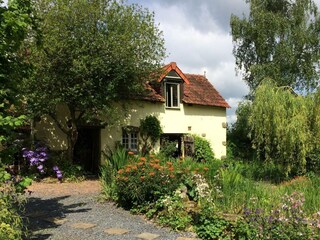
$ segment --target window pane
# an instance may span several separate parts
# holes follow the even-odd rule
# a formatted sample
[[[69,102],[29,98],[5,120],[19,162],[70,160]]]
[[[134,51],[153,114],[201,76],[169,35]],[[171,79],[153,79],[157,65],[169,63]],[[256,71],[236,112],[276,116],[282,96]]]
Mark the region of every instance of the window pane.
[[[129,149],[129,137],[127,133],[125,132],[123,132],[122,137],[122,145],[125,147],[123,148]]]
[[[138,144],[137,133],[131,133],[131,134],[130,138],[131,137],[130,141],[131,140],[130,144],[130,148],[133,150],[137,150],[138,148]]]
[[[166,88],[166,93],[165,91],[166,97],[166,107],[179,107],[179,101],[180,103],[179,96],[179,84],[171,83],[167,83],[165,84]]]
[[[172,102],[171,95],[171,84],[166,84],[166,106],[168,107],[172,107],[171,100]]]
[[[172,95],[173,97],[172,102],[172,106],[174,107],[178,107],[178,85],[172,85],[172,91],[173,91]]]

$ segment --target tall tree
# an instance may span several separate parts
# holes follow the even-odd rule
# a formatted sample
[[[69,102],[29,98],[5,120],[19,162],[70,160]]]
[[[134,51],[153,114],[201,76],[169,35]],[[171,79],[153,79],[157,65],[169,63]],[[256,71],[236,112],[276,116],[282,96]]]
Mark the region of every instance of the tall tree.
[[[233,15],[231,17],[231,30],[234,47],[233,51],[236,61],[237,69],[243,74],[243,78],[249,86],[252,94],[264,78],[270,78],[274,80],[278,86],[290,86],[296,89],[305,90],[309,91],[315,88],[319,82],[320,44],[320,20],[318,11],[315,3],[311,0],[245,0],[250,6],[250,11],[249,16],[240,17]]]
[[[251,113],[249,118],[249,122],[253,144],[257,151],[257,155],[260,160],[264,160],[276,163],[283,166],[283,172],[288,175],[302,174],[306,172],[306,166],[307,162],[313,154],[318,154],[320,149],[319,138],[320,124],[319,113],[320,107],[319,103],[320,91],[305,96],[301,96],[294,93],[290,87],[278,87],[271,81],[265,81],[257,88],[255,98],[252,104]],[[317,160],[319,165],[319,157]]]
[[[13,114],[13,105],[18,106],[17,96],[19,93],[19,86],[23,78],[28,76],[30,73],[31,67],[26,58],[25,53],[22,48],[23,42],[27,39],[34,22],[33,21],[30,2],[29,0],[9,0],[7,5],[3,5],[3,1],[0,1],[0,144],[5,145],[5,142],[11,134],[14,127],[20,126],[23,122],[24,117],[22,116],[18,117]],[[0,157],[0,163],[6,159],[3,159],[8,155]],[[5,152],[0,150],[2,156]]]
[[[153,14],[137,5],[127,5],[124,1],[112,0],[34,0],[36,15],[40,20],[39,24],[42,35],[42,48],[32,48],[32,61],[35,65],[36,69],[34,77],[25,82],[25,90],[28,101],[28,105],[34,114],[38,116],[45,114],[50,115],[59,127],[67,136],[69,148],[69,158],[72,159],[74,146],[77,140],[78,133],[77,126],[80,121],[88,116],[97,117],[104,110],[108,109],[114,101],[123,96],[127,96],[140,90],[143,84],[154,70],[161,64],[165,54],[164,43],[161,32],[155,23]],[[68,108],[69,116],[62,121],[57,115],[57,107],[62,104]]]

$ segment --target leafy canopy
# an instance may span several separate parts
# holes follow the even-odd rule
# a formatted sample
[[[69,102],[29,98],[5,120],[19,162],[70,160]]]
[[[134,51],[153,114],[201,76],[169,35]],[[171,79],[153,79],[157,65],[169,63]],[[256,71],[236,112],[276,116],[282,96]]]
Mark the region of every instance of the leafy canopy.
[[[319,49],[320,33],[320,20],[318,11],[315,3],[311,0],[245,0],[250,6],[250,11],[249,16],[240,17],[233,15],[231,17],[231,30],[234,48],[233,52],[236,60],[237,69],[243,74],[243,78],[250,88],[252,94],[264,78],[270,78],[274,80],[277,86],[288,86],[309,91],[313,89],[317,86],[319,77],[320,47]]]
[[[96,116],[100,110],[109,106],[112,101],[141,90],[142,84],[154,69],[159,66],[165,55],[164,43],[161,32],[154,23],[154,15],[147,10],[137,5],[127,5],[122,1],[111,0],[107,1],[95,0],[91,1],[83,0],[35,0],[34,4],[36,15],[40,20],[39,25],[42,35],[42,48],[32,48],[32,62],[36,65],[35,77],[26,81],[26,92],[32,112],[38,115],[55,112],[58,104],[65,103],[71,112],[78,111],[81,117],[86,112],[88,116]]]
[[[26,0],[9,0],[7,6],[3,5],[3,1],[0,1],[0,143],[4,144],[4,141],[7,141],[12,132],[13,128],[20,126],[24,123],[25,116],[15,116],[13,104],[18,105],[17,97],[19,90],[19,86],[22,78],[27,76],[30,72],[30,65],[26,60],[25,55],[21,48],[23,43],[27,38],[33,23],[31,11],[30,1]],[[2,156],[4,151],[0,151]]]
[[[251,114],[249,118],[250,129],[254,147],[256,148],[258,157],[262,160],[270,161],[282,165],[285,175],[302,174],[306,172],[306,168],[307,162],[311,154],[319,151],[320,123],[319,115],[320,107],[320,92],[314,93],[307,96],[300,96],[295,94],[290,87],[276,87],[275,83],[271,81],[264,81],[257,89],[254,101],[252,102]]]

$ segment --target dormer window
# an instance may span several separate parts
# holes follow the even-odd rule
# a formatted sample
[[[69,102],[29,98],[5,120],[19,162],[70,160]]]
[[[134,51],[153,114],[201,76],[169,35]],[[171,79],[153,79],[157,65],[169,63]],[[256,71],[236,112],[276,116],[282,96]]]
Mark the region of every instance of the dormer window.
[[[165,91],[166,107],[169,108],[179,108],[180,106],[180,84],[178,83],[169,82],[165,82]]]

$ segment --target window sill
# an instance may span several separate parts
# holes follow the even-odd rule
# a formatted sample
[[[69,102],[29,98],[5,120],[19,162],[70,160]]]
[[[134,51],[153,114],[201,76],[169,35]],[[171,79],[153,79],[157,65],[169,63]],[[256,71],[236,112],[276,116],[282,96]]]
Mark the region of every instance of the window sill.
[[[180,107],[166,107],[167,110],[180,110]]]

